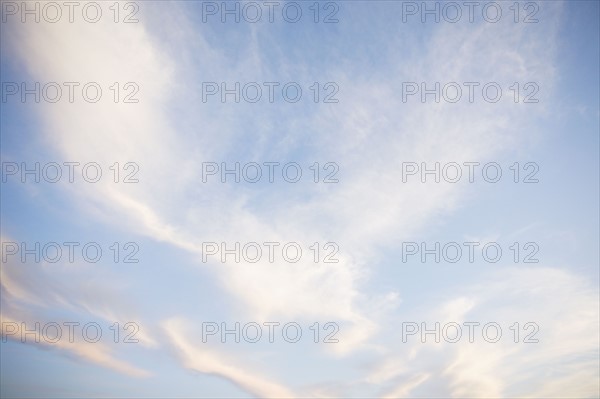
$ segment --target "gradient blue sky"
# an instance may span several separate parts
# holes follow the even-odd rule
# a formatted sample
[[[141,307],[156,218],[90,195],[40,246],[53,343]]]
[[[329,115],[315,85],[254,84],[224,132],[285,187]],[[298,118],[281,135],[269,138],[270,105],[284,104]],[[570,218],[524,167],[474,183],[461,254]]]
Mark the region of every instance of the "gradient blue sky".
[[[140,165],[139,184],[89,183],[22,183],[13,176],[1,185],[2,242],[96,241],[106,249],[114,242],[137,242],[139,264],[113,263],[107,254],[100,263],[24,263],[16,256],[1,264],[1,322],[99,322],[107,338],[94,345],[80,340],[71,345],[24,344],[2,332],[0,394],[7,397],[595,397],[600,394],[599,329],[599,1],[539,1],[538,24],[514,23],[509,13],[499,22],[422,23],[415,17],[402,24],[402,1],[339,1],[338,24],[315,24],[307,17],[292,25],[276,17],[275,23],[222,23],[214,18],[203,24],[201,1],[139,2],[138,24],[114,24],[109,17],[98,23],[22,23],[13,18],[1,24],[1,82],[98,81],[106,88],[113,82],[135,82],[140,85],[139,104],[36,103],[11,100],[0,104],[2,162],[95,161],[105,166],[132,161]],[[304,166],[331,161],[339,164],[338,184],[313,184],[309,178],[295,184],[202,183],[202,162],[297,162]],[[298,241],[306,248],[316,241],[338,243],[340,264],[313,264],[308,250],[300,263],[202,263],[202,242]],[[498,82],[504,89],[514,82],[538,82],[539,104],[515,104],[507,90],[499,103],[402,103],[402,82]],[[205,322],[299,322],[306,334],[299,343],[202,343],[201,324]],[[507,175],[498,183],[402,183],[402,162],[499,162]],[[402,242],[498,241],[506,252],[499,263],[402,262]],[[299,82],[305,90],[303,102],[202,103],[201,86],[203,82]],[[500,342],[421,343],[417,335],[404,344],[400,333],[404,322],[499,322],[506,334]],[[139,323],[139,344],[111,344],[108,327],[116,321]],[[314,82],[337,82],[339,104],[311,103],[308,88]],[[513,184],[508,165],[535,161],[540,167],[538,184]],[[316,321],[339,324],[338,344],[313,344],[308,327]],[[514,242],[537,242],[539,264],[514,263],[507,248]],[[512,343],[508,326],[532,321],[539,325],[538,344]],[[512,2],[501,2],[505,13]]]

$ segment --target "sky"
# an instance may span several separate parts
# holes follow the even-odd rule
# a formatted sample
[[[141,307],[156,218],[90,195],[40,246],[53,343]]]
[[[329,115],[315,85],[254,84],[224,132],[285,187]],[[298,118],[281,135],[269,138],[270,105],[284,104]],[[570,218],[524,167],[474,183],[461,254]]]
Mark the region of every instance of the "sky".
[[[478,2],[328,1],[179,1],[17,2],[1,0],[0,35],[1,270],[0,396],[9,398],[126,397],[238,398],[325,397],[337,398],[598,397],[600,393],[599,120],[599,1]]]

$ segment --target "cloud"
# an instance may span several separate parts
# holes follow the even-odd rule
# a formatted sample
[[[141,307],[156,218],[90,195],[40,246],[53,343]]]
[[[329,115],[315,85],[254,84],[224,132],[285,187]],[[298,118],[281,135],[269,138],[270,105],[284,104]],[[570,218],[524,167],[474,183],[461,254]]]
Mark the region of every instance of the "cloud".
[[[294,393],[285,387],[262,376],[251,370],[249,365],[243,366],[237,364],[235,359],[223,360],[223,355],[218,353],[214,353],[209,349],[198,349],[198,346],[191,343],[188,335],[184,332],[183,321],[176,319],[172,319],[164,322],[163,327],[186,367],[207,374],[212,374],[225,378],[249,393],[257,397],[274,398],[289,398],[298,397]]]
[[[474,341],[469,343],[468,328],[462,326],[462,337],[458,343],[448,343],[441,336],[440,343],[435,343],[433,334],[426,337],[426,343],[422,343],[420,333],[411,337],[402,346],[396,345],[373,369],[366,383],[383,385],[398,381],[412,389],[419,385],[419,391],[403,391],[396,396],[427,397],[443,392],[452,397],[592,397],[600,387],[597,379],[589,378],[600,370],[600,363],[597,357],[600,328],[598,291],[585,280],[561,268],[541,267],[521,269],[513,267],[507,267],[500,271],[487,273],[479,283],[464,283],[445,293],[446,301],[440,304],[427,304],[404,315],[404,320],[423,320],[432,331],[436,320],[442,327],[447,323],[479,322],[479,326],[475,328]],[[482,326],[493,321],[502,327],[502,338],[496,343],[487,342],[482,335]],[[397,333],[402,328],[395,323],[389,330]],[[540,329],[529,326],[525,327],[526,323],[535,323]],[[537,339],[539,343],[526,343],[527,339]],[[515,321],[518,325],[519,335],[515,337]],[[461,296],[452,293],[459,292]]]
[[[88,264],[84,262],[76,262],[72,264],[53,264],[43,261],[39,263],[30,261],[24,262],[14,259],[20,255],[11,255],[2,252],[3,262],[0,271],[0,287],[3,312],[7,317],[20,320],[22,316],[29,314],[28,321],[49,319],[53,317],[64,318],[66,313],[76,320],[84,320],[89,319],[107,322],[107,326],[117,322],[122,324],[130,322],[142,323],[139,306],[128,299],[123,293],[125,287],[117,282],[117,277],[105,271],[96,264]],[[148,348],[158,347],[158,343],[148,328],[141,328],[134,334],[139,344]],[[9,236],[2,236],[1,243],[21,242]],[[7,259],[4,263],[4,255]],[[58,341],[57,346],[62,345]]]
[[[38,343],[30,334],[25,338],[25,344],[47,349],[51,349],[59,351],[62,355],[71,355],[78,359],[86,361],[124,374],[132,377],[141,378],[151,377],[152,373],[142,368],[137,367],[129,362],[121,360],[113,355],[113,351],[111,347],[101,342],[90,343],[77,340],[70,342],[67,337],[63,337],[55,342],[50,342],[45,339],[41,339]],[[13,326],[20,330],[23,322],[30,331],[35,324],[46,325],[46,321],[41,321],[42,319],[36,316],[30,315],[25,318],[22,310],[18,316],[7,316],[5,311],[1,316],[0,321],[2,328],[2,338],[3,342],[8,339],[18,342],[22,342],[21,336],[14,334],[12,328]]]
[[[228,32],[218,32],[205,25],[198,27],[188,13],[190,6],[178,2],[159,4],[145,12],[146,21],[132,25],[109,26],[28,24],[4,29],[11,54],[32,79],[43,81],[99,81],[106,87],[114,82],[136,81],[140,88],[138,104],[87,103],[40,105],[30,109],[44,127],[40,134],[52,155],[68,160],[95,161],[104,165],[135,160],[140,166],[140,184],[118,185],[107,179],[96,185],[65,185],[78,214],[94,214],[102,227],[143,235],[193,257],[211,280],[197,280],[197,287],[217,285],[227,291],[233,313],[259,322],[272,318],[339,321],[347,326],[340,331],[340,343],[325,355],[350,356],[368,347],[384,352],[395,338],[388,337],[388,320],[399,313],[397,292],[386,292],[367,286],[372,272],[384,263],[393,263],[384,253],[456,212],[475,191],[464,184],[423,185],[418,182],[401,183],[402,161],[485,162],[502,157],[528,139],[522,136],[536,119],[548,112],[546,101],[539,105],[515,104],[508,92],[498,104],[403,103],[400,92],[403,81],[496,81],[506,88],[516,81],[538,81],[545,99],[551,102],[555,78],[556,49],[548,44],[558,31],[555,19],[563,7],[555,2],[546,6],[548,21],[533,28],[508,23],[469,25],[438,24],[426,36],[382,26],[371,27],[374,35],[386,42],[381,64],[373,65],[366,52],[340,53],[340,64],[329,64],[322,73],[282,57],[293,38],[285,35],[269,37],[261,27],[236,26]],[[455,319],[501,314],[506,321],[541,312],[540,320],[553,327],[558,319],[571,321],[569,345],[559,345],[568,332],[558,326],[546,338],[559,357],[594,350],[588,336],[591,299],[575,276],[553,269],[509,270],[475,288],[437,304],[425,314]],[[395,361],[386,361],[364,378],[367,384],[387,383],[383,395],[412,395],[440,383],[455,396],[506,394],[507,383],[529,361],[536,366],[560,360],[546,353],[509,351],[499,345],[485,348],[489,356],[478,356],[479,346],[458,346],[451,350],[410,347]],[[338,83],[340,103],[321,107],[281,105],[260,108],[247,104],[203,104],[198,90],[203,80],[296,80],[309,83],[324,76]],[[329,185],[253,185],[201,184],[202,161],[245,160],[252,161],[296,161],[306,165],[334,160],[340,167],[340,183]],[[339,264],[315,264],[307,254],[298,264],[200,262],[203,242],[297,241],[306,249],[316,242],[334,241],[340,245]],[[178,320],[170,320],[162,325],[186,368],[217,375],[258,396],[294,396],[286,388],[264,377],[247,372],[235,357],[223,361],[218,354],[194,348]],[[63,299],[52,302],[58,307],[77,303],[87,311],[112,318],[122,306],[118,301],[107,301],[100,309],[93,300],[51,288],[40,296],[18,272],[2,270],[10,305],[19,300],[36,307],[54,293]],[[569,377],[555,379],[552,388],[567,392],[568,382],[585,379],[562,365]],[[146,282],[148,291],[169,304],[162,281]],[[214,38],[247,44],[235,56]],[[557,299],[563,279],[569,288],[568,307]],[[551,388],[537,375],[533,377],[542,393]],[[357,18],[365,9],[358,5],[346,11]],[[339,40],[351,26],[342,24],[335,33]],[[588,309],[572,319],[568,309]],[[357,38],[351,36],[342,45],[352,47]],[[512,298],[511,307],[500,305],[507,297]],[[414,372],[407,366],[414,360],[418,362]],[[406,52],[398,51],[399,44],[410,46]],[[557,304],[552,315],[547,303]],[[526,292],[539,299],[532,303]],[[194,291],[190,301],[200,301]],[[554,288],[549,292],[540,281]],[[582,362],[575,369],[590,367]],[[147,342],[156,342],[150,332]],[[508,370],[498,377],[497,369]],[[520,369],[513,366],[518,357]]]

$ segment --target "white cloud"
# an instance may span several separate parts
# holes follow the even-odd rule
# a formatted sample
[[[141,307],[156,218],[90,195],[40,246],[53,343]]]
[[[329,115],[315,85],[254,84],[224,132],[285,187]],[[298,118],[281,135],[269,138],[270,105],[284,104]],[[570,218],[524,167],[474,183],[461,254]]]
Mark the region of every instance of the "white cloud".
[[[66,160],[95,161],[104,165],[132,160],[140,164],[140,184],[126,186],[105,182],[95,185],[66,187],[81,212],[94,212],[106,226],[143,234],[201,258],[201,241],[299,241],[306,249],[314,242],[336,241],[341,247],[339,264],[315,265],[307,257],[297,264],[204,264],[214,279],[210,283],[224,287],[245,316],[260,322],[274,317],[339,320],[348,323],[333,353],[348,355],[364,347],[375,347],[371,339],[382,330],[383,321],[396,311],[397,294],[365,290],[371,271],[381,261],[383,249],[390,249],[459,208],[469,191],[464,185],[401,183],[402,161],[487,161],[501,156],[524,140],[522,134],[533,118],[547,112],[545,105],[515,105],[507,93],[499,104],[437,104],[403,103],[399,94],[402,81],[498,81],[504,88],[516,81],[539,81],[546,99],[553,93],[555,49],[547,44],[558,30],[550,23],[530,28],[513,24],[469,26],[437,25],[425,46],[410,57],[391,48],[395,38],[389,36],[392,74],[378,77],[374,70],[351,74],[333,66],[327,72],[340,86],[340,103],[315,112],[276,106],[265,111],[245,105],[216,107],[203,104],[196,89],[206,76],[270,78],[275,69],[258,54],[264,37],[252,26],[249,45],[235,61],[221,48],[213,47],[202,29],[197,29],[177,3],[170,3],[159,27],[146,23],[113,27],[110,37],[99,26],[34,24],[6,30],[11,52],[34,79],[49,81],[136,81],[140,86],[140,104],[61,104],[35,107],[45,128],[43,136],[57,155]],[[562,356],[592,350],[587,318],[596,315],[588,310],[571,318],[569,309],[589,309],[591,298],[576,291],[580,284],[569,275],[550,268],[502,273],[496,283],[450,299],[431,312],[459,319],[501,309],[506,320],[515,318],[512,308],[523,310],[518,299],[508,307],[496,308],[508,291],[515,299],[527,292],[544,298],[534,302],[521,297],[530,312],[539,312],[544,322],[554,326],[554,320],[570,320],[570,334],[558,325],[546,339]],[[323,187],[312,186],[300,193],[277,185],[264,189],[201,183],[201,161],[220,161],[242,153],[251,160],[270,161],[334,161],[340,165],[340,184]],[[495,345],[484,358],[471,346],[460,346],[444,354],[449,389],[455,396],[506,393],[507,384],[495,374],[498,367],[505,367],[505,378],[514,377],[513,356]],[[292,396],[290,391],[267,378],[243,372],[236,359],[224,361],[215,354],[194,349],[175,320],[163,325],[188,368],[219,375],[258,396]],[[387,364],[367,377],[368,382],[390,381],[405,373],[408,360],[419,359],[421,367],[429,366],[431,353],[412,348],[400,361]],[[434,373],[423,367],[390,389],[389,395],[408,395],[437,379]],[[314,77],[303,67],[281,61],[281,75],[309,81]],[[538,282],[542,279],[560,292],[557,282],[566,279],[572,297],[562,303]],[[11,282],[11,296],[35,303],[34,292]],[[294,144],[310,140],[311,152],[294,153]],[[557,360],[535,352],[531,361],[537,365]],[[112,318],[118,304],[111,303],[97,312]],[[564,392],[572,377],[553,381]],[[163,18],[159,8],[146,13],[150,20]],[[547,9],[549,17],[559,13],[561,5],[551,4]],[[306,140],[306,125],[318,134]],[[160,28],[162,37],[152,35],[153,28]],[[552,314],[546,303],[557,304]],[[156,282],[157,293],[161,295],[161,281]]]
[[[79,337],[70,342],[66,334],[55,342],[42,338],[37,343],[32,334],[24,337],[21,329],[24,323],[28,330],[32,330],[36,323],[44,327],[49,321],[33,314],[25,316],[23,309],[19,309],[19,315],[12,316],[8,315],[4,311],[0,318],[0,322],[2,326],[2,338],[3,342],[8,339],[18,342],[25,340],[25,344],[41,347],[48,349],[57,350],[63,355],[72,355],[80,359],[115,371],[132,377],[141,378],[151,377],[152,373],[147,370],[136,366],[115,356],[111,346],[100,342],[87,342]],[[17,334],[12,330],[17,328]],[[62,324],[55,321],[51,321],[54,323]]]
[[[406,393],[412,397],[427,397],[444,391],[451,397],[583,397],[593,396],[600,389],[599,381],[589,378],[600,371],[600,362],[597,357],[600,328],[598,292],[583,279],[561,269],[545,267],[522,269],[508,267],[501,271],[487,274],[479,284],[465,284],[446,294],[448,300],[439,306],[428,305],[409,313],[413,319],[425,321],[428,329],[433,329],[435,320],[442,326],[447,323],[479,322],[479,326],[475,327],[474,342],[469,342],[468,327],[462,327],[462,337],[458,343],[448,343],[441,336],[439,344],[434,343],[434,335],[428,335],[426,343],[421,343],[421,333],[411,336],[401,347],[399,337],[394,346],[373,371],[367,383],[381,384],[399,380],[408,385],[422,373],[431,375],[428,380],[424,380],[419,392]],[[502,338],[496,343],[487,342],[482,335],[482,327],[489,322],[498,323],[502,329]],[[519,322],[518,343],[514,342],[514,322]],[[527,337],[539,340],[539,343],[523,343]],[[391,327],[397,337],[401,327],[395,324]],[[537,323],[539,330],[524,325],[529,322]],[[459,298],[451,292],[461,292]]]
[[[214,353],[209,349],[199,349],[197,345],[193,345],[190,339],[184,331],[183,321],[176,319],[172,319],[163,323],[163,328],[170,338],[171,342],[178,352],[185,366],[186,367],[207,374],[213,374],[227,379],[247,392],[257,397],[274,398],[287,398],[298,397],[294,393],[287,388],[260,375],[251,369],[249,365],[237,364],[237,359],[229,359],[225,360],[223,354]]]

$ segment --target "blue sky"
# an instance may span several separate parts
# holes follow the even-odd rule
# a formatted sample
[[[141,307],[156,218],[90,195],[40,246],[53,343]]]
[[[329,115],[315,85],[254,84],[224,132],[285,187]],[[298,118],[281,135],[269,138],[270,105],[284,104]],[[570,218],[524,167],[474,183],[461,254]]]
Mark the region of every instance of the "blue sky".
[[[537,5],[537,23],[514,23],[510,2],[497,2],[504,14],[498,23],[485,22],[478,9],[474,21],[452,23],[410,16],[402,23],[402,10],[409,2],[380,1],[319,2],[320,18],[335,9],[338,23],[314,23],[310,2],[298,2],[304,14],[298,23],[289,23],[276,11],[273,22],[236,22],[202,14],[209,1],[138,2],[137,23],[113,23],[110,2],[101,2],[104,17],[93,25],[75,13],[75,23],[21,22],[4,0],[1,28],[1,76],[3,96],[11,82],[99,82],[104,96],[97,104],[82,100],[37,103],[10,96],[0,104],[2,175],[1,195],[2,281],[1,396],[10,397],[594,397],[600,393],[599,330],[599,5],[597,1],[518,2],[522,14]],[[304,172],[299,183],[288,183],[277,174],[275,182],[248,183],[221,182],[216,176],[203,183],[202,168],[205,163],[296,162]],[[296,242],[304,249],[300,262],[235,262],[212,256],[202,262],[206,243]],[[421,182],[418,176],[402,181],[404,163],[499,163],[504,173],[499,183],[487,183],[479,173],[473,183]],[[296,82],[303,90],[302,100],[289,104],[277,90],[274,103],[239,101],[203,100],[203,82],[280,83]],[[504,89],[500,101],[490,104],[477,95],[473,102],[419,101],[418,95],[402,101],[404,83],[496,82]],[[499,243],[504,255],[496,264],[482,260],[438,263],[415,256],[403,263],[403,242],[427,243]],[[99,183],[87,183],[77,174],[74,183],[22,182],[6,165],[98,162],[104,173]],[[53,263],[9,254],[11,243],[96,242],[103,250],[103,259],[93,264],[78,256]],[[98,323],[104,335],[94,344],[78,335],[69,343],[65,326],[59,342],[36,341],[10,329],[67,322]],[[217,334],[203,342],[203,323],[262,324],[263,338],[257,343],[225,341]],[[408,322],[433,328],[435,323],[463,325],[463,337],[458,343],[422,341],[420,333],[402,340]],[[291,344],[276,333],[274,343],[267,340],[267,322],[298,323],[303,333],[300,341]],[[478,330],[473,343],[466,336],[465,322],[498,323],[504,333],[498,343],[487,342]],[[534,162],[539,168],[535,184],[513,183],[510,165]],[[536,82],[538,103],[514,103],[509,85]],[[138,183],[114,183],[109,165],[136,162]],[[338,184],[313,183],[310,165],[336,163]],[[136,83],[138,103],[112,102],[112,83]],[[338,263],[313,262],[310,245],[336,242]],[[538,263],[512,262],[511,244],[536,243]],[[113,261],[112,243],[135,243],[137,264]],[[313,102],[310,85],[336,83],[336,103]],[[138,343],[113,342],[112,325],[118,321],[123,341],[125,323],[136,322]],[[323,343],[325,323],[335,323],[337,343]],[[537,325],[536,343],[523,343],[527,322]],[[319,322],[320,342],[314,344],[312,325]],[[513,342],[513,323],[519,323],[519,343]],[[132,9],[122,1],[120,18]]]

